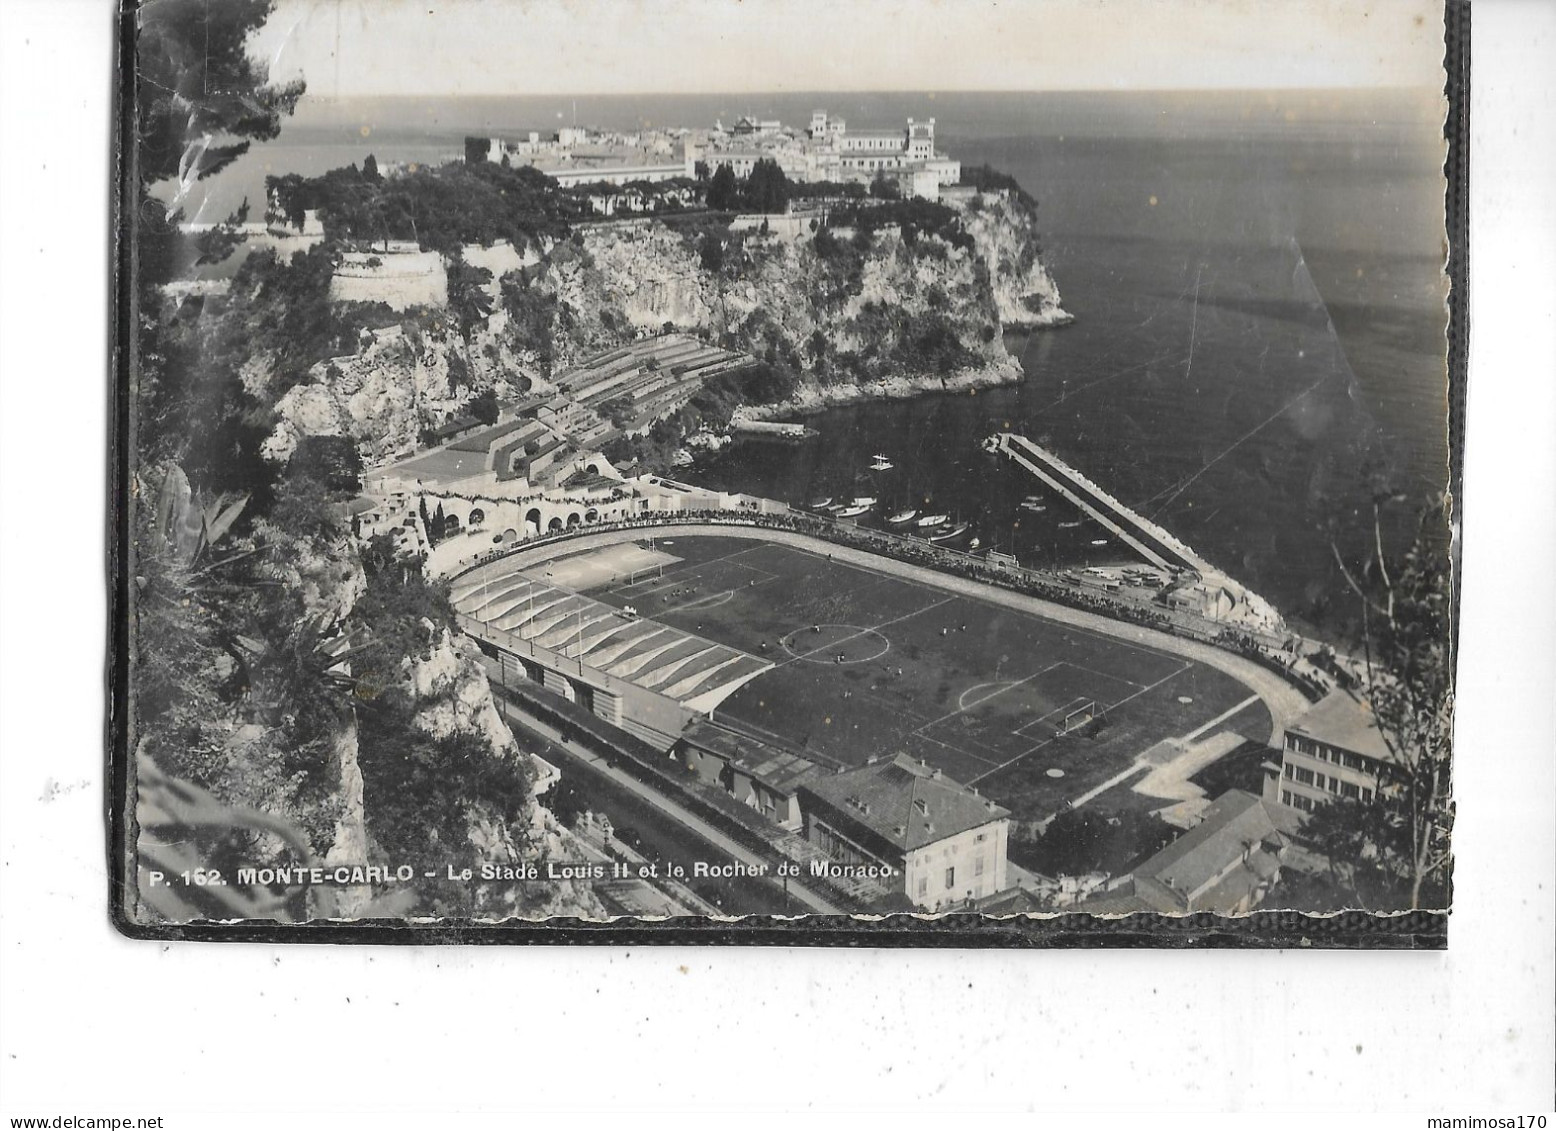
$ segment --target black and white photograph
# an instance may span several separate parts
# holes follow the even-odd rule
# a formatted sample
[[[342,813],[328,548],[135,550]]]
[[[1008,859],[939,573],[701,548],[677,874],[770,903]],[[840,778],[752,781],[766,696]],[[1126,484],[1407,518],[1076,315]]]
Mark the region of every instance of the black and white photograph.
[[[122,930],[418,926],[734,930],[778,923],[796,939],[857,925],[910,944],[932,932],[1034,934],[1068,923],[1170,940],[1178,923],[1239,920],[1254,940],[1294,911],[1322,946],[1336,911],[1376,916],[1356,945],[1443,947],[1453,892],[1457,509],[1464,325],[1452,312],[1455,82],[1442,3],[1157,2],[640,4],[461,3],[425,6],[391,0],[149,0],[127,15],[121,79],[115,772],[115,918]]]

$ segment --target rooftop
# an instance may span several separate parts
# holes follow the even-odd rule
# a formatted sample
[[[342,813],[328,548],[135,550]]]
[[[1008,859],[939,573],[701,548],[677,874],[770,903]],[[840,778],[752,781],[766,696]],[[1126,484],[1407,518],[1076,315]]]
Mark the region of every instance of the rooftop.
[[[1201,823],[1135,868],[1128,883],[1080,901],[1071,910],[1093,914],[1126,914],[1146,911],[1178,915],[1190,910],[1230,912],[1261,885],[1273,879],[1281,867],[1281,853],[1298,817],[1294,812],[1266,805],[1260,798],[1240,790],[1230,790],[1214,800]]]
[[[698,716],[687,725],[683,737],[689,744],[710,752],[726,760],[729,764],[778,789],[788,791],[800,782],[817,775],[816,763],[777,744],[760,740]]]
[[[1393,761],[1395,756],[1385,742],[1370,707],[1337,689],[1288,727],[1288,731],[1362,755],[1383,761]]]
[[[873,762],[860,768],[807,781],[801,787],[847,817],[903,851],[910,851],[1008,816],[1010,812],[927,765],[900,753],[889,759]]]
[[[1136,883],[1153,880],[1192,902],[1197,909],[1211,910],[1233,906],[1248,884],[1270,878],[1279,867],[1279,851],[1295,826],[1296,816],[1265,805],[1260,798],[1240,790],[1229,790],[1213,802],[1201,823],[1134,869]],[[1241,861],[1245,868],[1233,868]]]

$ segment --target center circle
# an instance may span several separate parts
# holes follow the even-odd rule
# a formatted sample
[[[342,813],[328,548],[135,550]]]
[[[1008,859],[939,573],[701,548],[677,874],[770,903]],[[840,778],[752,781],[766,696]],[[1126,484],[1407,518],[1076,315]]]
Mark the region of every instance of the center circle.
[[[882,633],[866,627],[846,624],[821,624],[792,631],[780,639],[781,646],[797,659],[819,664],[855,664],[869,662],[886,655],[891,646],[889,639]]]

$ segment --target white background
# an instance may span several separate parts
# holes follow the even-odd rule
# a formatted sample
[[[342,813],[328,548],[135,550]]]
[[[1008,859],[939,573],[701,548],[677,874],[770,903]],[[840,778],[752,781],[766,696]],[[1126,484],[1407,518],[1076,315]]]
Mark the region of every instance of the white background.
[[[1472,332],[1458,740],[1457,892],[1447,953],[838,952],[734,949],[365,948],[186,945],[125,941],[108,926],[103,825],[104,508],[109,244],[111,22],[102,0],[0,0],[0,176],[0,461],[0,1109],[7,1115],[168,1115],[167,1127],[266,1125],[178,1113],[333,1112],[437,1113],[452,1110],[1025,1108],[1086,1111],[1406,1111],[1425,1116],[1549,1112],[1553,1094],[1553,823],[1556,450],[1556,207],[1552,207],[1556,4],[1475,0],[1472,174]]]

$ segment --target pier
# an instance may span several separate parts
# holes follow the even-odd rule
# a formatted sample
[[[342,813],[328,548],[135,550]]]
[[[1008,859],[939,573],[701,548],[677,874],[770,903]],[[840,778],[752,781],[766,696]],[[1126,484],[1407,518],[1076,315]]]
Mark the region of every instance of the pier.
[[[1203,575],[1214,572],[1212,567],[1176,538],[1130,509],[1052,454],[1023,436],[1002,432],[998,437],[997,449],[1013,459],[1145,558],[1150,564],[1167,569],[1190,569]]]

